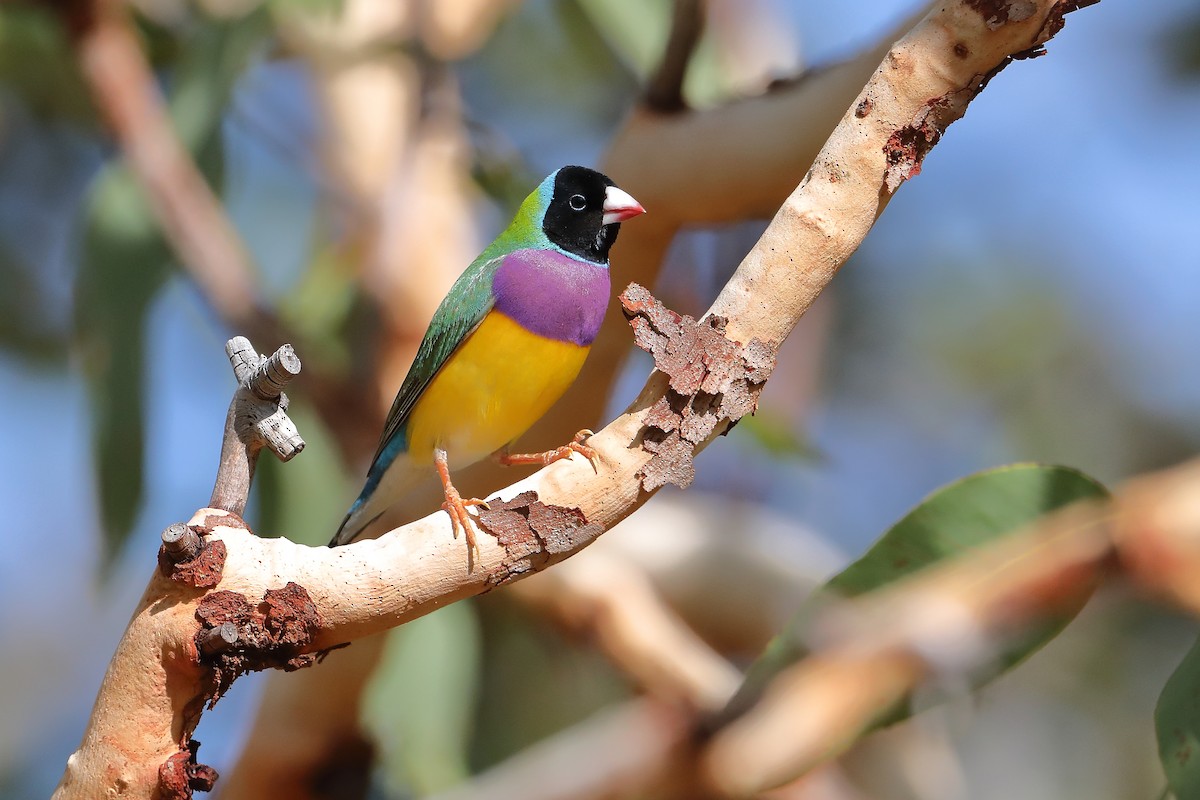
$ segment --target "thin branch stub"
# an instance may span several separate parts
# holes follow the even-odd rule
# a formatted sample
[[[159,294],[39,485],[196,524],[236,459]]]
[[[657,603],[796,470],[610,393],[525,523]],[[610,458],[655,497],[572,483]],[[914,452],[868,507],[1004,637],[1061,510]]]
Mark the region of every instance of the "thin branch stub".
[[[236,623],[227,621],[209,630],[198,639],[198,647],[202,655],[210,657],[230,649],[238,643],[239,633]]]
[[[260,356],[247,338],[239,336],[229,339],[225,349],[239,386],[232,399],[227,416],[218,475],[209,505],[240,515],[244,510],[259,452],[265,446],[282,461],[288,461],[304,449],[305,443],[287,412],[288,400],[282,389],[301,372],[301,362],[290,344],[285,344],[267,358]]]
[[[161,535],[164,553],[171,562],[178,563],[189,561],[196,558],[200,554],[203,544],[198,533],[182,522],[175,523],[164,529]]]

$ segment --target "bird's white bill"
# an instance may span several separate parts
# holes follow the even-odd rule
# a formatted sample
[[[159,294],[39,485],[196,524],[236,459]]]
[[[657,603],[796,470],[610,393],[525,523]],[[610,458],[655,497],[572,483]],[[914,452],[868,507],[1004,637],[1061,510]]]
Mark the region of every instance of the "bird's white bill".
[[[605,225],[621,222],[641,214],[645,213],[645,209],[631,195],[615,186],[607,186],[605,193],[605,199],[603,205],[603,224]]]

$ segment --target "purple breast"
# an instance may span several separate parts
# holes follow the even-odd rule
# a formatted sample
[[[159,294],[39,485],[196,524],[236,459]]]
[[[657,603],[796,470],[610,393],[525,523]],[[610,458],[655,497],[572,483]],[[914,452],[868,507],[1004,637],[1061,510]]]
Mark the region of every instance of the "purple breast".
[[[547,338],[588,346],[598,333],[609,299],[610,289],[609,271],[606,267],[585,262],[554,251],[532,250],[519,250],[505,257],[494,276],[492,289],[496,300],[495,308],[530,331]]]

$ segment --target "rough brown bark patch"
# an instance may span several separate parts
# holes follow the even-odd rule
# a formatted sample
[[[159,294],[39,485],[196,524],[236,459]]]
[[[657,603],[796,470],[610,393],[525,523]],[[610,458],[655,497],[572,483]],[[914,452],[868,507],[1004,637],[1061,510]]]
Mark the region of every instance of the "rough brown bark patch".
[[[686,487],[694,480],[693,454],[697,445],[709,438],[721,422],[733,423],[756,409],[758,395],[775,366],[775,348],[755,338],[745,346],[725,336],[726,319],[713,315],[698,321],[665,308],[650,292],[635,282],[620,295],[623,311],[633,328],[636,344],[653,356],[656,368],[668,376],[669,390],[649,411],[642,445],[655,456],[638,473],[644,490],[652,491],[668,483]]]
[[[588,522],[579,509],[548,505],[541,502],[534,491],[526,491],[507,501],[489,501],[490,508],[479,510],[479,524],[505,548],[506,555],[501,565],[488,576],[488,583],[497,587],[523,574],[559,560],[602,532],[602,526]]]
[[[241,594],[228,591],[211,592],[196,609],[196,617],[201,624],[195,638],[198,650],[201,639],[211,630],[227,622],[233,623],[238,628],[238,641],[227,650],[202,659],[213,668],[212,687],[207,696],[210,709],[240,674],[270,668],[279,668],[290,671],[311,665],[317,658],[316,654],[300,652],[310,644],[313,633],[322,625],[320,616],[305,588],[290,581],[285,587],[266,591],[261,601],[253,605]]]
[[[1030,18],[1037,11],[1037,4],[1031,0],[966,0],[967,6],[978,12],[984,19],[988,29],[995,30],[1010,22],[1020,22]]]
[[[200,744],[198,740],[189,740],[187,750],[181,750],[167,759],[159,768],[157,797],[163,800],[189,800],[193,795],[193,791],[211,792],[219,776],[216,770],[209,766],[197,763],[197,755]]]
[[[972,86],[929,100],[910,124],[899,129],[890,136],[884,147],[887,165],[884,182],[888,192],[894,192],[905,181],[920,174],[924,158],[939,140],[947,127],[962,116],[968,104],[982,89],[991,75],[980,77]]]
[[[227,554],[227,548],[222,540],[204,540],[200,552],[195,558],[180,562],[172,562],[164,546],[159,548],[158,561],[160,573],[174,581],[200,588],[212,588],[220,583]]]

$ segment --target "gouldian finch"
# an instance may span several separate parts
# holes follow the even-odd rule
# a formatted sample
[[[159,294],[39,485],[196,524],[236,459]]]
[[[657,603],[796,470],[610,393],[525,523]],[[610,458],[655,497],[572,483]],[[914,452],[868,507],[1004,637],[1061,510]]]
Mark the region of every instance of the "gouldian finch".
[[[609,254],[622,222],[645,212],[641,205],[604,175],[585,167],[565,166],[550,175],[522,203],[513,222],[464,270],[436,311],[391,408],[362,492],[349,510],[330,546],[350,543],[388,507],[435,472],[440,476],[455,537],[462,527],[471,552],[476,548],[467,507],[487,504],[478,499],[463,499],[450,480],[449,463],[464,467],[497,452],[501,463],[548,463],[578,452],[590,458],[594,453],[584,443],[589,431],[581,431],[571,443],[543,454],[509,455],[506,449],[550,408],[576,377],[599,330],[610,297]]]

